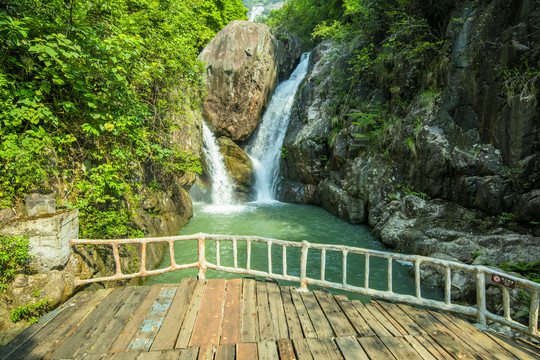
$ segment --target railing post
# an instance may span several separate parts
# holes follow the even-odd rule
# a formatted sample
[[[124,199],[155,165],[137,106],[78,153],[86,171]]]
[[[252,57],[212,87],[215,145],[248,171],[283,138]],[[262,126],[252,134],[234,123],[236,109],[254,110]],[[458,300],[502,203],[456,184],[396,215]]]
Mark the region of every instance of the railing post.
[[[477,303],[478,315],[477,315],[480,325],[485,326],[486,324],[486,306],[485,283],[485,275],[481,268],[476,270],[476,287]]]
[[[302,242],[301,254],[300,273],[300,284],[299,291],[307,291],[307,260],[308,254],[309,244],[310,243],[305,240],[303,241]]]
[[[199,234],[198,239],[198,266],[199,270],[197,278],[201,280],[205,279],[205,273],[207,269],[207,266],[205,254],[205,245],[206,237]]]
[[[529,311],[529,333],[534,336],[538,336],[538,329],[539,309],[540,297],[540,293],[538,290],[533,292],[531,295],[531,305]]]

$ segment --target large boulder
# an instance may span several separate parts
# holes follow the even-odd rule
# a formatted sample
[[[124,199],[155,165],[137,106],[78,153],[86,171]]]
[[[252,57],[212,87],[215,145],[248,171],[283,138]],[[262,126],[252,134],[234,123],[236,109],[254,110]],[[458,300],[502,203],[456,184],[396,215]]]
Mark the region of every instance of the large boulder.
[[[301,48],[299,42],[292,37],[279,36],[278,40],[266,25],[245,21],[234,21],[221,30],[202,52],[198,58],[207,64],[206,73],[206,83],[207,95],[203,105],[203,115],[213,128],[215,134],[228,136],[234,140],[244,140],[248,138],[257,126],[268,103],[272,92],[280,77],[281,70],[288,73],[301,56]]]
[[[249,200],[250,189],[254,184],[255,180],[253,164],[251,160],[243,150],[235,143],[230,139],[226,137],[220,137],[218,140],[218,144],[220,148],[220,151],[223,155],[225,165],[234,183],[236,192],[236,197],[245,201]]]

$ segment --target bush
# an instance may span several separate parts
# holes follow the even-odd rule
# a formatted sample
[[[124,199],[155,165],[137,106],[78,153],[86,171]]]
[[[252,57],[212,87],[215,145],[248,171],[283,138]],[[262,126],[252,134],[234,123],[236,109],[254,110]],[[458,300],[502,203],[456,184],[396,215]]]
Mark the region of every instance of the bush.
[[[28,239],[21,237],[10,237],[0,234],[0,290],[4,290],[13,279],[16,273],[16,271],[26,267],[29,259],[30,259]]]

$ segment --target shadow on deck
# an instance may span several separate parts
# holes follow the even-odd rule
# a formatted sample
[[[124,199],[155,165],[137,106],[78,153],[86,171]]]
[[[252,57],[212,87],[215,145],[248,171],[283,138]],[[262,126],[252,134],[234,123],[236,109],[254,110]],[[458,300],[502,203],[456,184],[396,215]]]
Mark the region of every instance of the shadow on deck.
[[[197,280],[188,277],[179,284],[144,287],[129,287],[80,293],[58,309],[48,314],[0,350],[0,359],[289,359],[540,359],[540,349],[531,344],[515,342],[498,334],[481,331],[463,320],[442,312],[418,309],[412,306],[379,301],[366,304],[322,291],[299,292],[293,287],[279,287],[273,283],[258,282],[250,279],[220,280]]]

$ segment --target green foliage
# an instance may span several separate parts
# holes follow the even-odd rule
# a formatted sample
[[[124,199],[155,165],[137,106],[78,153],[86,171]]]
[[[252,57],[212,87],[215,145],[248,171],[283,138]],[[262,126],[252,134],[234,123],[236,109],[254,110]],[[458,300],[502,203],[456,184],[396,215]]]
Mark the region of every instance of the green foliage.
[[[326,21],[331,21],[340,19],[343,13],[343,0],[295,0],[293,1],[287,1],[282,8],[271,12],[267,22],[270,27],[274,29],[282,29],[294,33],[299,36],[305,49],[310,49],[321,40],[318,36],[313,37],[312,34],[319,25],[319,32],[324,32],[321,28]]]
[[[284,148],[280,148],[281,156],[283,159],[287,158],[288,154],[288,149]]]
[[[352,124],[356,126],[355,138],[358,140],[365,140],[376,149],[381,149],[384,147],[386,131],[388,124],[386,120],[386,116],[388,112],[388,108],[379,102],[372,104],[368,104],[364,106],[362,111],[349,114],[348,115],[352,120]]]
[[[27,238],[19,237],[11,237],[0,234],[0,290],[4,290],[8,285],[9,282],[14,278],[16,271],[26,267],[28,260],[32,257],[29,253],[29,246]]]
[[[0,207],[7,207],[19,202],[29,190],[60,183],[69,184],[68,191],[74,190],[70,205],[81,209],[83,230],[104,225],[109,237],[131,233],[126,224],[131,221],[133,210],[123,210],[141,185],[134,175],[150,171],[157,181],[168,185],[172,176],[180,176],[187,172],[200,172],[200,161],[171,138],[171,134],[190,122],[189,108],[197,108],[204,89],[202,75],[205,67],[197,59],[198,53],[222,26],[235,19],[245,19],[246,10],[239,0],[193,0],[178,2],[166,0],[119,0],[109,1],[15,0],[6,5],[0,15],[0,162]],[[83,167],[83,163],[92,165],[92,169]],[[85,224],[86,221],[102,221],[98,223]],[[113,214],[118,211],[119,215],[115,220]]]
[[[24,306],[17,307],[11,311],[10,319],[14,322],[17,322],[21,320],[29,320],[31,324],[38,321],[39,317],[47,313],[50,309],[49,303],[51,299],[42,299],[37,302],[28,304]]]
[[[506,262],[501,265],[501,269],[505,271],[512,272],[516,272],[530,280],[535,282],[540,283],[540,260],[537,260],[529,263],[522,261],[517,261],[517,263],[510,262]]]

